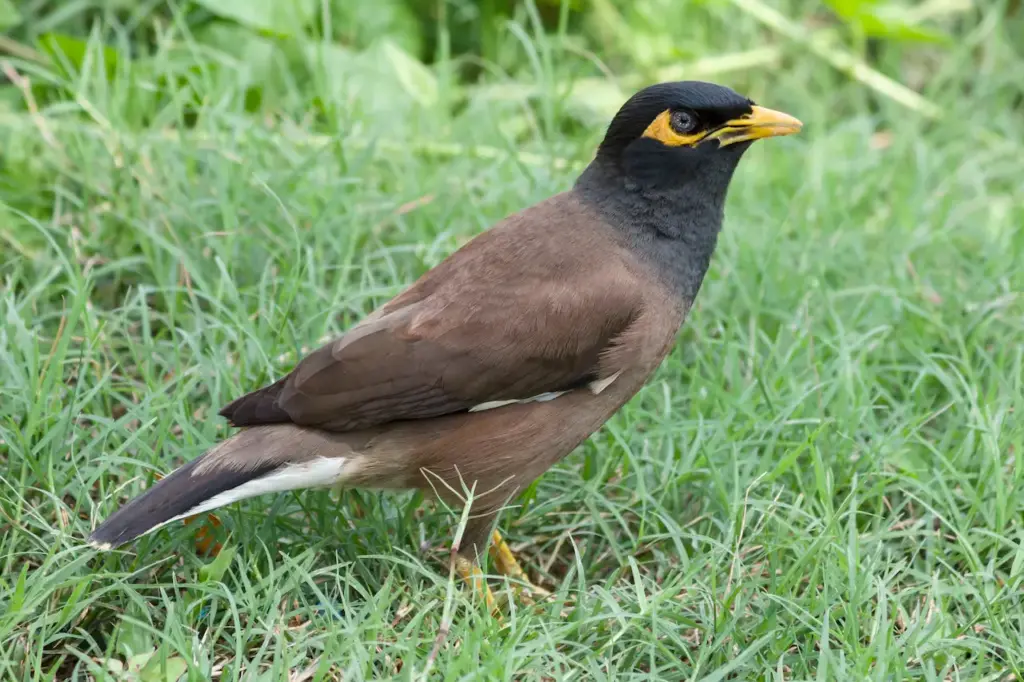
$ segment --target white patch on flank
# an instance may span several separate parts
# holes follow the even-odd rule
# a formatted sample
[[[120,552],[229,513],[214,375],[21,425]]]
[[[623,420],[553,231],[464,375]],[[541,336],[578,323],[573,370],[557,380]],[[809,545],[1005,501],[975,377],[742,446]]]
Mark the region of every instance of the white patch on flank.
[[[604,379],[592,382],[588,385],[594,395],[598,395],[615,381],[619,377],[622,372],[621,368],[618,372]]]
[[[343,479],[346,458],[325,458],[321,457],[310,461],[288,465],[268,475],[248,481],[237,487],[224,491],[197,505],[184,513],[169,519],[168,523],[228,505],[241,500],[266,494],[306,488],[328,487]]]
[[[468,410],[470,412],[479,412],[502,407],[514,404],[524,404],[532,402],[546,402],[557,398],[569,392],[570,391],[560,391],[558,392],[548,392],[524,399],[499,400],[484,402],[473,407]]]

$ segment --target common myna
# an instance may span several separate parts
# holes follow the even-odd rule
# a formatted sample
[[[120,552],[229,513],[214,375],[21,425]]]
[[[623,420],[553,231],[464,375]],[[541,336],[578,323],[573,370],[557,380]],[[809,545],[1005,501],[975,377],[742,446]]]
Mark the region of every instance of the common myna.
[[[631,97],[613,119],[595,157],[570,189],[508,218],[472,240],[336,340],[307,355],[288,375],[225,406],[220,413],[241,430],[155,484],[96,528],[89,540],[103,549],[120,545],[171,522],[261,494],[313,487],[336,486],[418,490],[459,505],[472,490],[471,515],[453,559],[461,576],[479,588],[478,554],[489,546],[497,572],[524,580],[525,576],[498,533],[490,531],[499,510],[514,496],[593,433],[642,387],[669,351],[701,285],[720,232],[727,189],[740,157],[755,139],[797,133],[802,124],[791,116],[761,107],[726,87],[690,81],[652,85]]]

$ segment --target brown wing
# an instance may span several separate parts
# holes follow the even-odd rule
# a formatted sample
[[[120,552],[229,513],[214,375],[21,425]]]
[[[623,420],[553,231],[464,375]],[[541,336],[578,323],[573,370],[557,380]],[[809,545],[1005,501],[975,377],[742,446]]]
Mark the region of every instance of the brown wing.
[[[605,227],[586,221],[578,204],[561,195],[510,219],[470,242],[389,303],[340,338],[309,354],[286,378],[237,400],[220,412],[238,426],[284,421],[338,431],[352,430],[396,420],[426,418],[462,411],[489,401],[524,399],[545,393],[571,389],[600,378],[599,356],[639,313],[641,298],[637,283]]]

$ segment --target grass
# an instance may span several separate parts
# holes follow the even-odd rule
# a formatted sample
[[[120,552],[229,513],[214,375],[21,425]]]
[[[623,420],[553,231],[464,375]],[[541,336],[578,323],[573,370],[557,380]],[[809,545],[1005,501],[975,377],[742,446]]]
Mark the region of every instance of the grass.
[[[569,185],[602,133],[600,127],[565,127],[556,58],[536,59],[540,102],[491,101],[462,108],[425,107],[397,94],[386,106],[323,73],[288,87],[329,104],[315,131],[308,110],[286,100],[273,120],[247,116],[242,87],[211,67],[193,71],[200,107],[182,105],[169,78],[153,85],[164,98],[144,99],[126,65],[108,81],[81,74],[62,80],[65,96],[30,113],[1,112],[0,295],[0,677],[13,680],[98,679],[170,679],[322,680],[326,679],[1007,680],[1024,677],[1024,419],[1024,205],[1020,200],[1024,139],[1018,78],[1024,59],[1009,37],[1020,25],[984,14],[928,76],[926,91],[942,115],[930,121],[849,81],[809,54],[789,55],[786,65],[720,79],[806,121],[805,135],[755,147],[734,179],[720,249],[678,345],[647,387],[582,447],[544,476],[502,523],[531,572],[556,595],[536,611],[517,605],[500,625],[447,574],[444,549],[459,516],[406,495],[312,492],[251,501],[222,512],[224,548],[217,559],[197,553],[194,527],[172,526],[122,551],[103,555],[83,546],[87,531],[125,499],[226,434],[217,407],[289,369],[297,353],[352,324],[482,228]],[[35,83],[61,78],[19,63]],[[754,32],[755,20],[739,17],[736,32]],[[191,57],[202,67],[222,57],[203,53]],[[441,80],[440,103],[456,97]],[[432,656],[442,625],[451,630]]]

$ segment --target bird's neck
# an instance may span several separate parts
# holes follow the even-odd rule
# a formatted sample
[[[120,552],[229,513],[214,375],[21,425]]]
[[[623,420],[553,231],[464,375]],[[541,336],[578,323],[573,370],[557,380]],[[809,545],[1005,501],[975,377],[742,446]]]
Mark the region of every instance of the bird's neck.
[[[602,218],[619,231],[627,245],[645,261],[653,265],[661,278],[689,304],[696,296],[709,266],[723,220],[725,191],[710,191],[704,182],[699,186],[685,182],[670,186],[638,182],[623,175],[619,170],[605,167],[600,161],[595,161],[581,175],[573,190],[581,200],[598,211]]]

